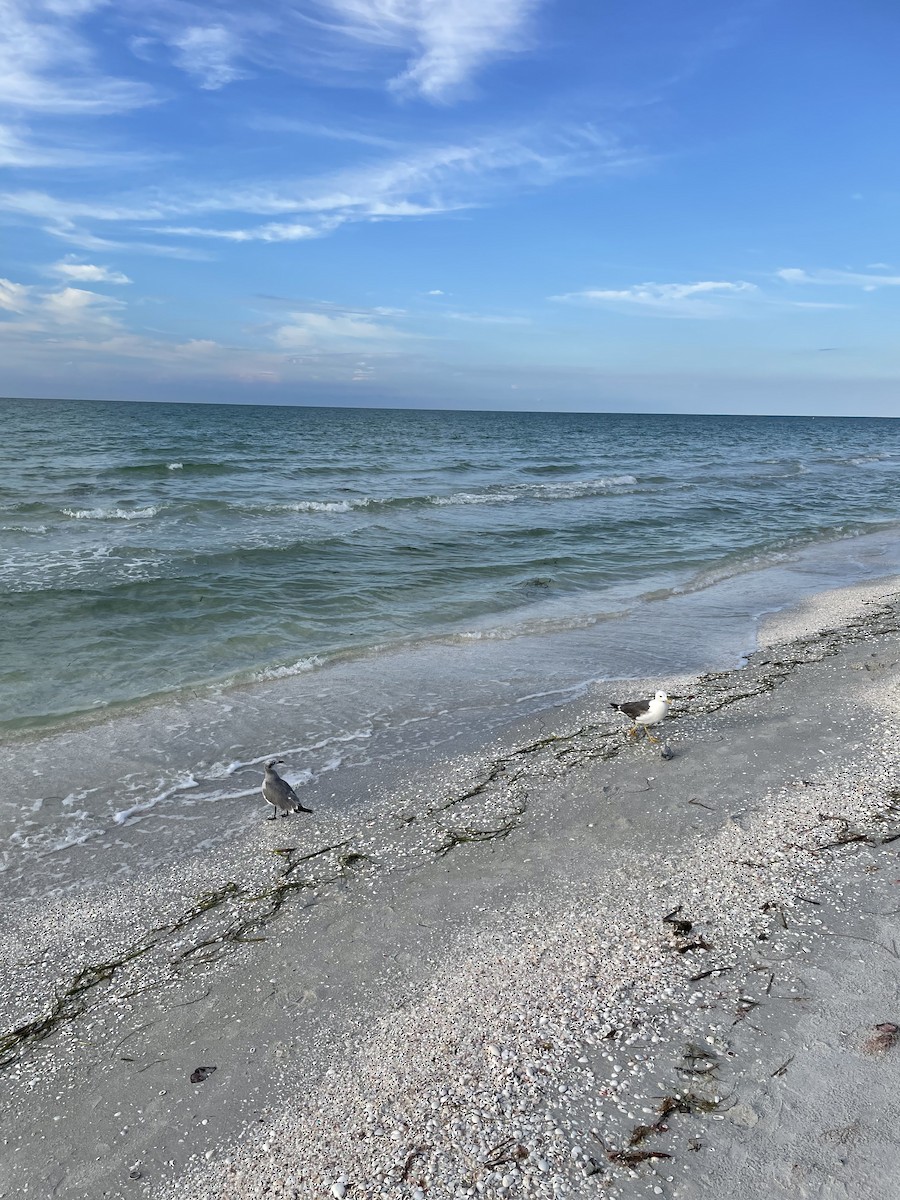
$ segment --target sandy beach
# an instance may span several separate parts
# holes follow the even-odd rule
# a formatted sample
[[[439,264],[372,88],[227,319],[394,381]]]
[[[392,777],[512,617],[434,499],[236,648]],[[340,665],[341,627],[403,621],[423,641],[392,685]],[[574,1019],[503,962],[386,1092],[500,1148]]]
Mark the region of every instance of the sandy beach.
[[[19,900],[4,913],[0,1010],[0,1196],[203,1198],[532,1196],[537,1197],[900,1197],[897,899],[900,873],[900,782],[896,726],[900,701],[900,582],[891,580],[824,594],[764,624],[759,648],[741,669],[645,683],[668,687],[674,705],[662,732],[674,758],[644,739],[629,740],[608,703],[634,694],[635,684],[599,686],[589,699],[525,721],[507,738],[375,790],[363,808],[264,823],[240,844],[196,854],[142,877],[41,902]]]
[[[900,112],[899,3],[538,0],[0,0],[0,218],[7,234],[0,296],[0,1200],[900,1200],[900,375],[895,157],[883,150],[891,112]]]

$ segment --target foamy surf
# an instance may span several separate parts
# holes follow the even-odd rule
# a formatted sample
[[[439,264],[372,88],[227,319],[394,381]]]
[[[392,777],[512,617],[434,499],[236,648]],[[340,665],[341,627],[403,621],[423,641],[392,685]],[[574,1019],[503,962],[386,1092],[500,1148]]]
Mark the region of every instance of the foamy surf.
[[[102,508],[80,509],[62,508],[62,514],[77,520],[139,520],[152,518],[160,511],[158,506],[151,505],[142,508],[132,509],[125,509],[120,507],[110,508]]]
[[[137,802],[126,808],[114,812],[112,817],[114,824],[121,826],[130,823],[136,818],[178,794],[199,787],[198,781],[190,774],[182,777],[170,786],[155,794]]]
[[[614,489],[631,487],[638,484],[638,477],[630,474],[588,480],[537,484],[527,484],[481,492],[459,492],[444,496],[431,496],[430,502],[437,506],[504,504],[531,500],[542,501],[584,499],[603,495]]]
[[[323,665],[324,660],[320,656],[314,655],[298,660],[291,664],[279,665],[264,669],[253,674],[252,679],[259,682],[269,680],[287,678],[312,671]]]

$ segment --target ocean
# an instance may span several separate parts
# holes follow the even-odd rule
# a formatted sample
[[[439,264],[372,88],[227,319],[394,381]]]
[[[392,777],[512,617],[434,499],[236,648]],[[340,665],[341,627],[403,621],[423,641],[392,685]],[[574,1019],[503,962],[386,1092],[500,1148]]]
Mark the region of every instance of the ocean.
[[[84,877],[84,847],[119,848],[113,870],[133,870],[134,829],[141,831],[144,860],[189,836],[206,844],[262,817],[255,797],[260,760],[275,752],[289,759],[288,775],[321,804],[358,803],[397,772],[498,736],[522,717],[575,700],[605,704],[606,681],[658,677],[736,663],[752,647],[757,619],[807,593],[900,571],[900,422],[871,419],[463,412],[1,400],[3,470],[0,479],[0,841],[4,868],[25,887],[60,890]]]

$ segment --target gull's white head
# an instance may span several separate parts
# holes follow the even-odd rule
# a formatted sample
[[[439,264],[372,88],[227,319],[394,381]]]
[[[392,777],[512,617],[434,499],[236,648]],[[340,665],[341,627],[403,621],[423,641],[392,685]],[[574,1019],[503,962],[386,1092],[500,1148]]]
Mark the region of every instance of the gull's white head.
[[[666,691],[658,690],[655,695],[654,699],[659,702],[668,702],[668,697]]]

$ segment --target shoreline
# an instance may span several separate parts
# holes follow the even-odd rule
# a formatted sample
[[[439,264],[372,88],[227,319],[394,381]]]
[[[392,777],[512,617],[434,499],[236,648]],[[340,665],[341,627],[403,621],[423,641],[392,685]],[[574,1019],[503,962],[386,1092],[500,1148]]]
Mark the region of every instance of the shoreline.
[[[68,713],[30,717],[3,725],[0,745],[27,746],[75,733],[86,733],[114,722],[131,723],[174,708],[217,700],[228,702],[251,698],[273,686],[358,663],[388,661],[481,641],[510,643],[560,639],[633,618],[637,612],[652,615],[671,601],[679,602],[738,585],[743,578],[752,581],[800,570],[840,548],[852,553],[853,547],[884,539],[896,531],[896,523],[885,522],[880,528],[829,537],[773,554],[763,563],[748,561],[727,569],[720,566],[705,567],[685,582],[654,591],[606,599],[615,606],[609,610],[595,607],[604,593],[573,592],[564,598],[569,607],[565,616],[550,615],[558,600],[545,612],[539,606],[481,617],[478,627],[407,635],[393,642],[301,654],[290,664],[272,663],[185,684]],[[866,563],[861,579],[841,580],[823,589],[815,579],[806,598],[815,607],[816,596],[870,587],[894,577],[900,562],[875,569],[875,563]],[[753,641],[765,622],[765,606],[748,616],[746,627],[736,637],[743,645]],[[644,676],[616,669],[593,682],[612,682]],[[777,610],[796,607],[787,590]],[[509,633],[502,621],[518,617]],[[710,669],[725,669],[725,662],[717,662]]]
[[[247,838],[253,824],[259,762],[273,751],[288,762],[293,785],[302,785],[310,807],[334,813],[347,805],[364,814],[372,799],[414,772],[433,772],[446,756],[481,755],[486,745],[516,739],[519,729],[593,712],[597,702],[670,681],[675,688],[699,670],[735,668],[751,654],[765,613],[830,582],[837,568],[832,556],[815,555],[779,569],[713,586],[705,591],[653,602],[632,616],[562,636],[472,641],[422,652],[365,656],[351,663],[216,695],[195,694],[176,704],[149,703],[135,711],[57,730],[18,734],[0,748],[0,793],[8,798],[0,812],[0,880],[7,895],[63,895],[115,877],[137,876],[189,856],[198,845],[219,854]],[[876,577],[838,590],[847,595],[882,587],[894,553],[877,540],[862,538],[842,572],[881,570]],[[622,666],[631,660],[642,668],[623,678]]]
[[[47,991],[64,998],[55,1023],[5,1047],[12,1150],[0,1172],[0,1195],[203,1197],[288,1196],[329,1196],[347,1174],[350,1196],[560,1195],[691,1196],[718,1161],[689,1146],[692,1137],[738,1160],[756,1123],[766,1128],[766,1098],[753,1093],[745,1059],[760,1048],[753,1029],[771,1008],[791,1009],[789,975],[828,914],[850,922],[849,942],[873,931],[837,907],[843,896],[886,888],[876,867],[896,851],[861,841],[823,849],[852,827],[877,843],[891,823],[875,817],[900,779],[892,763],[898,650],[896,579],[824,595],[816,606],[771,619],[769,643],[738,670],[707,673],[691,682],[664,730],[677,755],[667,764],[647,745],[630,745],[594,699],[524,719],[513,745],[498,743],[356,809],[249,833],[241,844],[93,894],[18,906],[4,935],[4,961],[13,981],[0,1006],[3,1031],[47,1018]],[[694,1099],[684,1100],[685,1046],[704,1044],[716,1067],[691,1071]],[[682,1090],[677,1106],[662,1117],[653,1098]],[[690,931],[661,919],[679,906]],[[206,1064],[218,1068],[200,1084],[187,1077]],[[668,1125],[627,1144],[637,1126]],[[778,640],[793,620],[801,640]],[[736,1113],[717,1093],[739,1094]],[[762,952],[772,971],[752,971]]]

